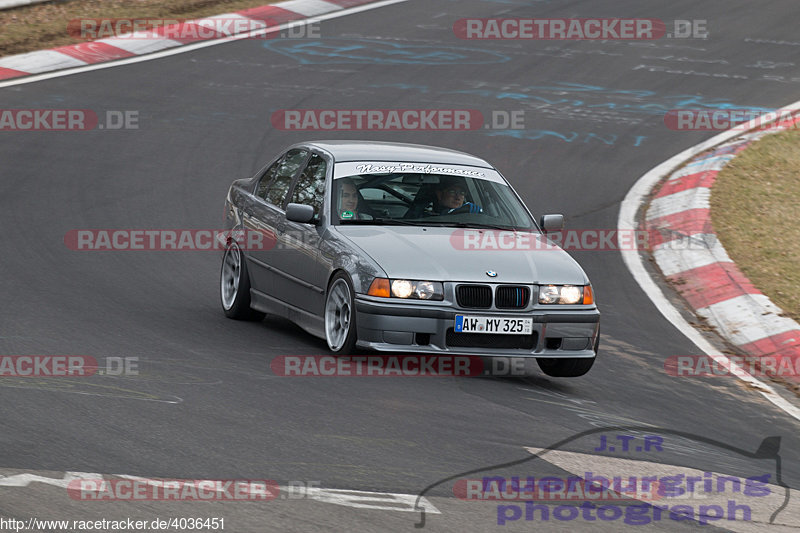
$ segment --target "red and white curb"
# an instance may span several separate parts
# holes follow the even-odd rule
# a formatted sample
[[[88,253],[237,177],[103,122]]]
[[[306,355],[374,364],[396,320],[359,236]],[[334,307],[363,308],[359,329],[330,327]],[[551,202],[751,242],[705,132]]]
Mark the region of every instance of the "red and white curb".
[[[638,179],[622,201],[617,224],[620,232],[641,230],[641,211],[655,190],[665,198],[675,192],[683,195],[657,201],[656,210],[645,214],[651,219],[645,223],[653,224],[660,218],[684,211],[683,215],[673,220],[676,224],[665,231],[662,238],[664,242],[654,242],[654,246],[662,245],[659,255],[666,272],[675,275],[704,267],[724,272],[733,272],[734,265],[714,236],[707,218],[710,172],[718,171],[728,156],[734,155],[741,147],[735,141],[743,136],[741,132],[765,125],[762,116],[684,150],[653,168]],[[622,250],[621,254],[624,262],[636,282],[662,315],[720,367],[727,369],[774,405],[796,420],[800,422],[800,409],[768,384],[751,375],[725,355],[692,325],[666,295],[645,265],[645,260],[638,250]],[[736,305],[745,301],[750,314],[757,313],[751,305],[764,299],[748,286],[746,279],[738,270],[724,283],[715,285],[716,291],[695,283],[698,289],[691,291],[693,306],[704,311],[709,320],[717,320],[720,315],[715,304],[736,298],[726,306],[735,313]],[[788,353],[796,343],[783,341],[795,338],[796,325],[785,331],[786,321],[777,321],[778,331],[728,328],[734,342],[740,341],[742,349],[749,349],[761,354],[773,352]],[[673,248],[680,249],[691,237],[693,245],[706,242],[703,260],[691,253],[687,256],[668,254],[666,242],[672,241]],[[800,111],[800,101],[781,107],[781,110]],[[769,322],[779,318],[775,308],[768,306],[764,309],[773,315]],[[735,295],[728,292],[726,284],[741,287]],[[743,316],[734,314],[733,320],[725,323],[731,327]],[[682,189],[700,189],[688,200],[689,193]],[[775,349],[765,348],[769,343],[778,343]],[[713,154],[694,158],[713,149]],[[737,284],[730,280],[737,276],[741,276]],[[670,183],[659,186],[668,177]],[[684,166],[690,159],[694,166]],[[669,232],[679,232],[671,237]]]
[[[79,67],[153,53],[186,45],[187,41],[164,38],[163,35],[181,34],[173,24],[151,32],[136,32],[125,37],[113,37],[46,50],[37,51],[0,58],[0,80],[9,79],[52,71]],[[265,32],[284,24],[329,14],[346,9],[376,2],[378,0],[290,0],[278,3],[186,22],[184,26],[199,26],[216,29],[221,27],[214,20],[249,20],[251,28],[256,27]],[[215,40],[229,38],[239,34],[228,34],[217,32],[216,36],[207,40]],[[193,44],[199,39],[192,39]]]
[[[715,148],[712,152],[698,155],[684,167],[675,172],[660,185],[645,215],[644,228],[655,237],[652,248],[653,257],[664,275],[675,287],[697,314],[718,330],[725,338],[749,355],[770,356],[775,359],[780,367],[783,358],[793,369],[800,355],[800,324],[791,319],[781,316],[782,311],[753,285],[730,258],[714,233],[710,216],[710,193],[717,174],[739,152],[766,134],[782,131],[789,125],[783,124],[770,129],[746,134]],[[791,375],[793,381],[800,381],[798,376]],[[800,121],[800,117],[794,117],[792,124]]]

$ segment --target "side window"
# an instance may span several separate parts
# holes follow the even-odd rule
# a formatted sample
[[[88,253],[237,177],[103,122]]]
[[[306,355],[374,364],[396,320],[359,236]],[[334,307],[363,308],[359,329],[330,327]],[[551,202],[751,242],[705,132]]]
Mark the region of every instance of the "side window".
[[[319,214],[322,206],[324,195],[325,180],[327,165],[323,157],[313,153],[306,167],[299,177],[292,194],[290,202],[314,206],[317,215]]]
[[[266,199],[266,193],[284,157],[281,157],[266,170],[259,181],[256,191],[256,195],[262,199]]]
[[[267,189],[265,199],[269,202],[279,207],[282,207],[293,178],[305,160],[308,154],[307,150],[298,149],[294,149],[289,151],[283,159],[278,164],[272,180]]]

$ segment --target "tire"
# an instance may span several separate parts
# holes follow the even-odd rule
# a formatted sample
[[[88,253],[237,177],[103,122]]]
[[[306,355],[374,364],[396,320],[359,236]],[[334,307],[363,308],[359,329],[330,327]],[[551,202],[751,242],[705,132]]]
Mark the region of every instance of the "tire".
[[[339,272],[332,279],[326,295],[324,315],[325,336],[330,352],[337,354],[350,354],[354,351],[357,339],[356,315],[354,301],[354,292],[352,284],[349,278],[346,274]]]
[[[220,292],[222,308],[226,317],[237,320],[248,320],[259,321],[266,317],[264,313],[255,310],[250,307],[251,300],[250,293],[250,282],[244,255],[236,242],[232,241],[227,246],[224,253],[220,274]]]
[[[599,332],[598,332],[594,346],[595,357],[589,358],[538,358],[537,362],[541,370],[547,375],[553,377],[579,377],[585,375],[592,367],[597,357],[599,345]]]

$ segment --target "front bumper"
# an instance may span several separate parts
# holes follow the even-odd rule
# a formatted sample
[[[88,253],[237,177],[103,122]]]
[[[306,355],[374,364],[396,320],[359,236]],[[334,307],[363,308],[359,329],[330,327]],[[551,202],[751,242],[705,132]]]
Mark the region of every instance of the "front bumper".
[[[596,356],[594,348],[599,329],[600,312],[595,308],[562,310],[557,309],[518,311],[511,312],[494,310],[458,309],[444,305],[416,304],[412,302],[394,303],[357,295],[355,303],[359,347],[382,351],[421,353],[445,353],[488,356],[547,357],[590,358]],[[453,332],[455,316],[459,314],[476,316],[533,318],[533,330],[531,335],[468,334]]]

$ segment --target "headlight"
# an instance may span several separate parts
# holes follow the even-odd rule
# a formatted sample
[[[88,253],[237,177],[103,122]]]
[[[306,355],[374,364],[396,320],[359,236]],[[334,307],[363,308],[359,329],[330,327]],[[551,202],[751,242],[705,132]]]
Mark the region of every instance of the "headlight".
[[[425,281],[417,282],[414,288],[414,293],[418,299],[431,299],[437,292],[436,285],[432,282]],[[439,293],[443,292],[440,289]]]
[[[549,285],[545,286],[541,286],[539,293],[539,304],[548,304],[557,303],[559,299],[560,295],[559,288],[553,285]]]
[[[560,302],[566,304],[576,304],[582,302],[583,292],[583,288],[574,286],[563,286],[561,289],[561,295]]]
[[[539,292],[539,304],[593,304],[593,293],[590,285],[583,286],[565,285],[545,285],[540,287]]]
[[[414,286],[411,281],[405,280],[393,280],[391,283],[391,291],[393,296],[401,298],[407,298],[411,296],[414,291]]]
[[[440,282],[422,281],[406,280],[390,280],[383,278],[375,278],[372,283],[368,292],[369,296],[392,297],[406,299],[437,300],[443,300],[443,284]]]

